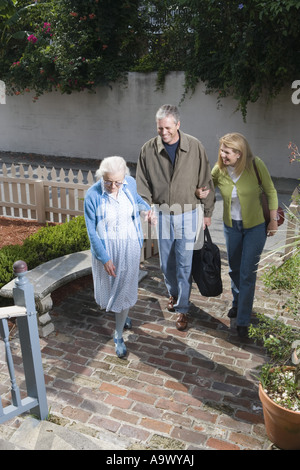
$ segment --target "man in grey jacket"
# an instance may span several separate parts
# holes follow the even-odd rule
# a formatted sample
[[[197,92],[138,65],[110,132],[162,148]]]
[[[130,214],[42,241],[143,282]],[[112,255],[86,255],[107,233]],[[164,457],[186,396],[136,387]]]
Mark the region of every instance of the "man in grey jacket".
[[[202,222],[199,210],[200,203],[204,204],[203,224],[209,226],[214,206],[215,195],[211,175],[211,171],[204,147],[199,140],[180,131],[180,119],[177,107],[172,105],[164,105],[156,112],[156,119],[158,136],[151,139],[142,146],[138,162],[136,177],[138,193],[150,204],[154,204],[157,213],[158,221],[157,227],[160,264],[169,295],[168,310],[178,312],[176,324],[177,330],[185,330],[187,326],[187,317],[192,280],[191,272],[194,242],[197,229],[197,224]],[[195,194],[196,188],[201,188],[206,191],[206,197],[200,201]]]

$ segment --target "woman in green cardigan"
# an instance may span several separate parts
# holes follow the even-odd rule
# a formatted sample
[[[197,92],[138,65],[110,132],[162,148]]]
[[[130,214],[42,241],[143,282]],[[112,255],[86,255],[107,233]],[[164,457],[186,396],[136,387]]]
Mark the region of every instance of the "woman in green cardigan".
[[[266,241],[266,236],[273,236],[277,230],[277,216],[278,200],[276,191],[267,168],[260,158],[254,157],[247,141],[244,136],[238,133],[231,133],[221,137],[220,142],[218,161],[212,171],[213,182],[220,190],[223,200],[223,212],[224,232],[226,243],[233,298],[232,307],[227,314],[231,318],[235,318],[239,337],[247,337],[251,317],[255,288],[257,266]],[[268,198],[271,219],[267,227],[265,222],[260,197],[260,190],[253,164],[254,159],[261,178],[263,188]],[[199,190],[198,197],[203,197],[203,193]]]

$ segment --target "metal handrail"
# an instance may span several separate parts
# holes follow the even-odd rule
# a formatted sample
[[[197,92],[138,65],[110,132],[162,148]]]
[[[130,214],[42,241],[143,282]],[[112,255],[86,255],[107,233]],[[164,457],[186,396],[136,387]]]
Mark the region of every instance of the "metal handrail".
[[[47,418],[48,414],[48,409],[45,384],[39,340],[37,319],[33,288],[26,277],[27,269],[26,263],[22,261],[17,261],[13,267],[16,277],[15,286],[13,294],[15,306],[3,307],[0,310],[0,336],[4,342],[5,350],[5,355],[11,383],[11,404],[3,408],[1,397],[0,398],[0,424],[4,423],[12,418],[30,410],[42,420]],[[21,348],[27,396],[22,399],[16,377],[10,342],[10,334],[8,322],[9,318],[16,318]]]

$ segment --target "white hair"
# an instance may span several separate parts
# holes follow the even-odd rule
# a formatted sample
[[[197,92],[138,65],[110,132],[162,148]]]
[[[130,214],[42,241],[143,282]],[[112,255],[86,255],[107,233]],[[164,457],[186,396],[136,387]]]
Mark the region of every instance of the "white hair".
[[[124,173],[124,176],[130,174],[129,168],[127,166],[126,162],[124,158],[119,156],[110,156],[112,157],[107,157],[103,159],[100,165],[98,170],[96,172],[96,179],[99,180],[104,174],[109,173]]]
[[[158,110],[156,114],[156,121],[163,119],[167,117],[172,116],[176,125],[180,120],[180,116],[178,108],[174,105],[166,104],[164,105],[162,105]]]

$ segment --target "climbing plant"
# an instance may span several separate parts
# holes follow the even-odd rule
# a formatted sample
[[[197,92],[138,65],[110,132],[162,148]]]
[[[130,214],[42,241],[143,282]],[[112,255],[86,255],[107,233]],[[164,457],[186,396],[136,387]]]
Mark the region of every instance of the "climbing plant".
[[[235,97],[238,108],[245,118],[248,104],[263,96],[271,99],[285,86],[291,86],[293,81],[300,78],[300,0],[248,0],[243,3],[239,0],[179,0],[175,3],[171,0],[60,0],[44,1],[0,0],[0,70],[9,92],[17,94],[33,90],[37,97],[44,92],[55,89],[65,93],[86,89],[95,90],[99,84],[109,84],[126,77],[128,71],[157,71],[158,86],[164,87],[168,72],[181,70],[185,73],[185,94],[193,92],[199,81],[205,82],[207,92],[217,93],[218,101],[227,96]]]
[[[3,78],[10,93],[18,94],[28,91],[34,91],[37,97],[46,91],[59,90],[63,93],[69,93],[86,89],[93,89],[100,84],[108,84],[123,77],[130,68],[132,62],[138,57],[139,43],[139,26],[138,0],[127,0],[126,2],[118,0],[53,0],[49,2],[42,1],[34,3],[22,1],[16,3],[14,13],[9,19],[5,18],[1,20],[2,29],[10,27],[10,46],[2,59]],[[23,7],[16,17],[17,7]]]
[[[143,70],[143,67],[158,71],[159,85],[164,86],[166,74],[171,70],[183,70],[185,74],[185,92],[194,91],[199,81],[205,82],[207,91],[216,93],[220,99],[229,95],[237,99],[237,108],[246,116],[248,103],[256,101],[261,95],[271,99],[285,86],[291,87],[292,81],[300,77],[300,0],[248,0],[244,3],[234,0],[178,0],[175,7],[172,1],[151,1],[153,19],[148,35],[149,50],[141,59],[135,70]]]

